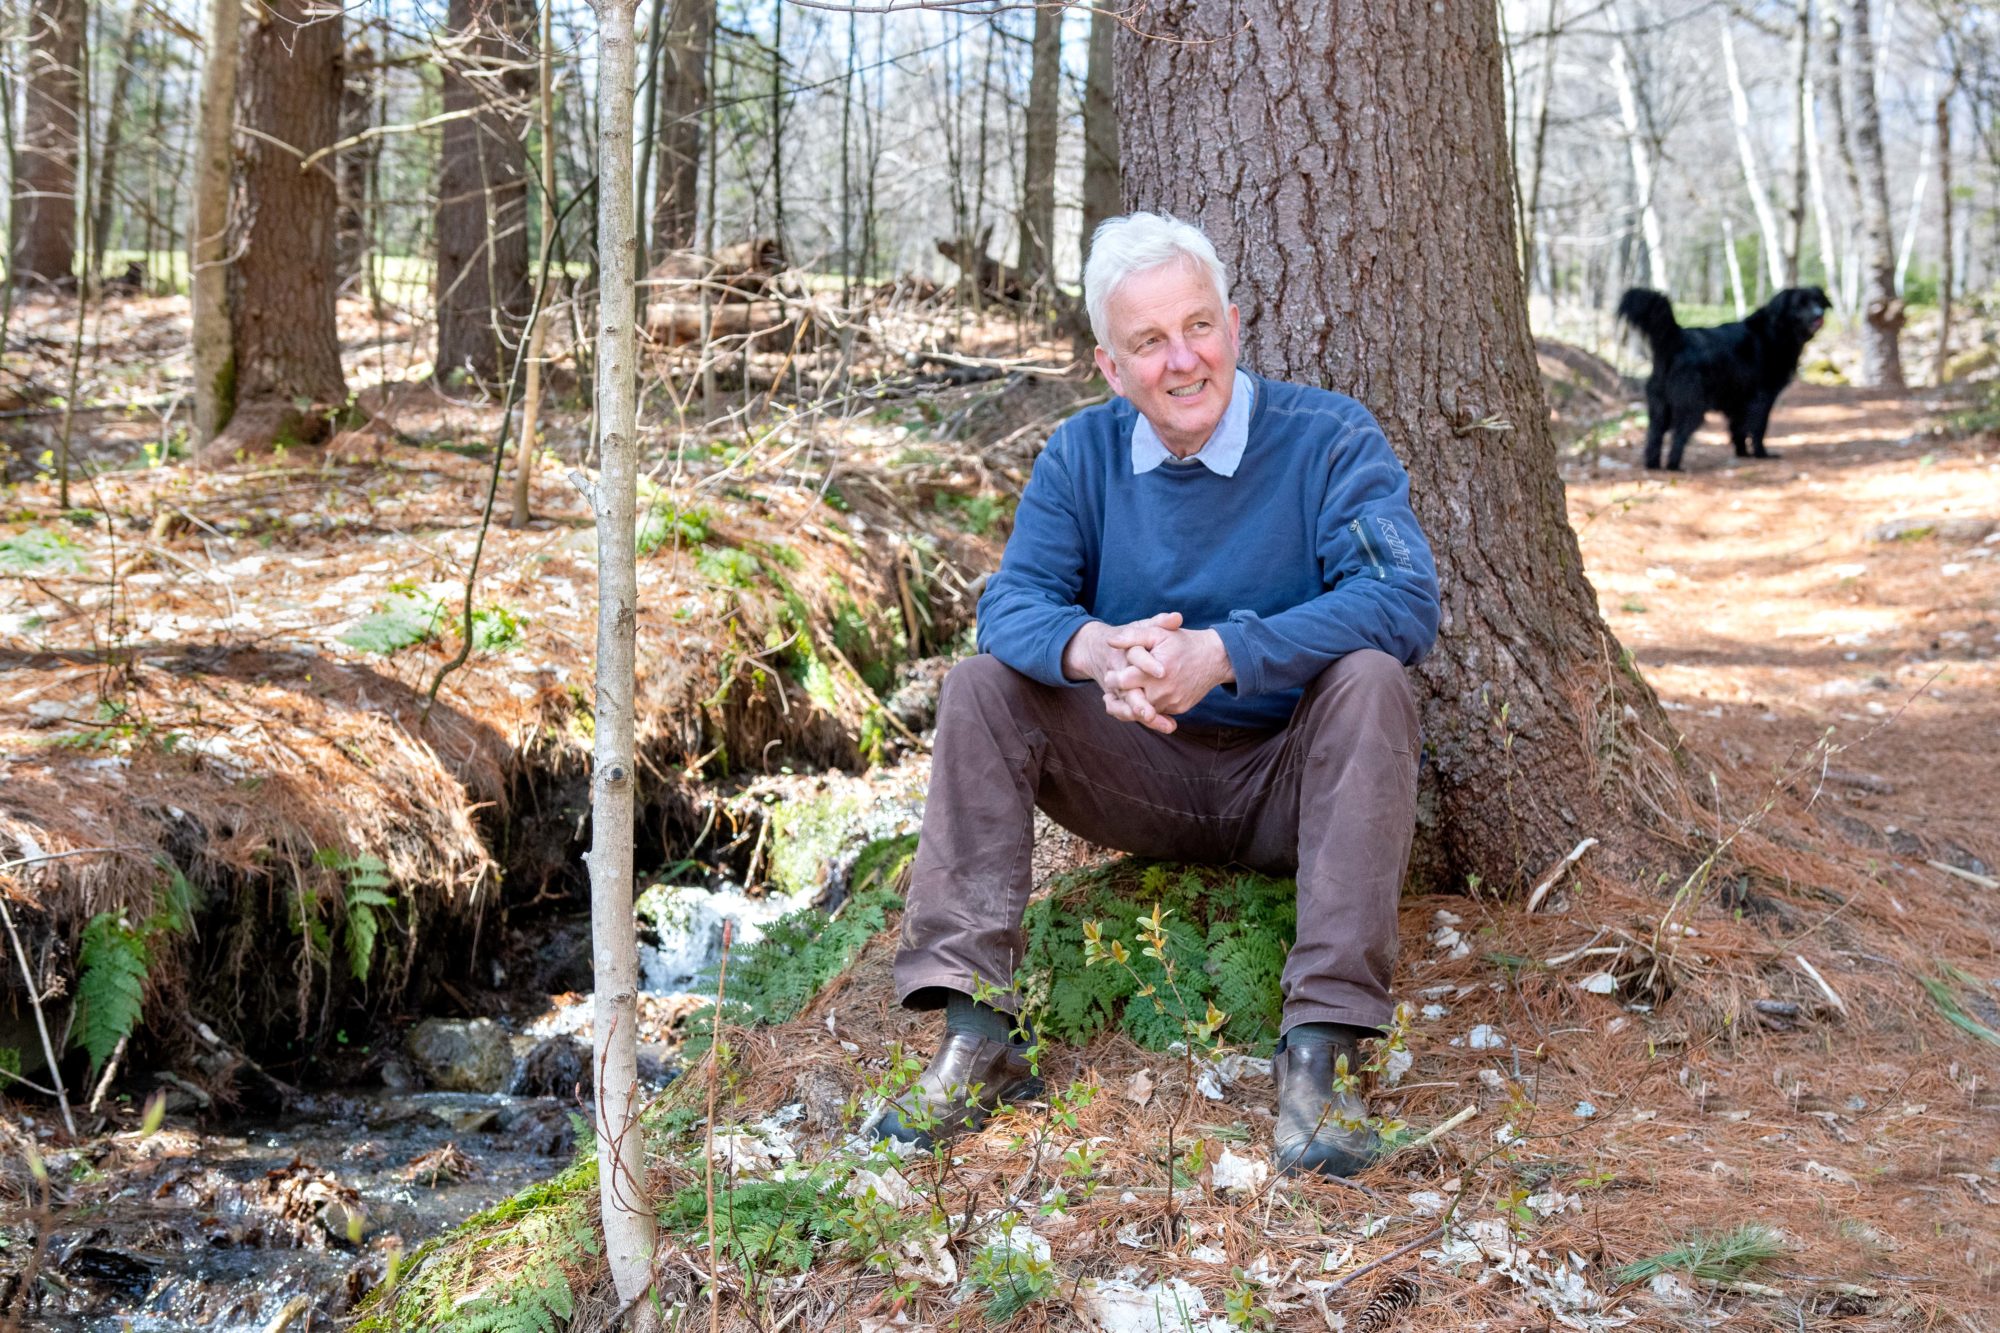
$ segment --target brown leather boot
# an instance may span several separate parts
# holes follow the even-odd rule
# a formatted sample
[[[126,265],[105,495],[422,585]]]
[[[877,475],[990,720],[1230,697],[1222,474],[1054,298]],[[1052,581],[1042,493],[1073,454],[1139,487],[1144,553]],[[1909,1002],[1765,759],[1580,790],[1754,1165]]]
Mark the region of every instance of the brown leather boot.
[[[1350,1072],[1360,1069],[1359,1049],[1350,1042],[1283,1044],[1273,1058],[1272,1067],[1277,1089],[1278,1111],[1274,1135],[1277,1165],[1286,1174],[1316,1173],[1347,1178],[1368,1166],[1382,1151],[1379,1136],[1366,1122],[1366,1107],[1357,1091],[1335,1091],[1336,1063],[1344,1055]]]
[[[975,1033],[948,1031],[929,1065],[915,1083],[893,1099],[877,1125],[876,1136],[910,1142],[922,1148],[966,1130],[976,1130],[997,1105],[1040,1094],[1041,1086],[1026,1058],[1027,1046],[995,1041]]]

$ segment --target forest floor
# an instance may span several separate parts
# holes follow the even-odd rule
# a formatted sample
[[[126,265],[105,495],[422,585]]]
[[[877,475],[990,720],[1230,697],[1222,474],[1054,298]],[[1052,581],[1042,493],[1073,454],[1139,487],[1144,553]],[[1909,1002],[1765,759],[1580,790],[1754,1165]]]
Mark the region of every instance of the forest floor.
[[[2000,833],[2000,441],[1949,425],[1961,402],[1796,385],[1773,420],[1774,462],[1737,461],[1705,431],[1680,476],[1644,473],[1629,422],[1564,455],[1572,520],[1605,615],[1713,775],[1719,813],[1654,883],[1611,883],[1583,856],[1535,912],[1479,894],[1406,900],[1397,991],[1412,1004],[1408,1067],[1378,1076],[1372,1109],[1423,1131],[1472,1114],[1346,1187],[1269,1179],[1270,1082],[1255,1058],[1192,1063],[1109,1034],[1047,1055],[1052,1095],[938,1157],[871,1165],[879,1202],[839,1206],[854,1172],[848,1106],[893,1076],[884,1043],[927,1054],[935,1026],[892,1005],[887,931],[794,1022],[734,1034],[715,1140],[701,1128],[704,1077],[684,1078],[655,1118],[655,1183],[669,1206],[660,1287],[707,1318],[699,1168],[722,1142],[721,1207],[787,1204],[752,1246],[760,1262],[720,1264],[726,1327],[869,1330],[962,1326],[1153,1328],[2000,1328],[2000,956]],[[535,478],[536,526],[488,533],[477,589],[480,647],[426,709],[477,542],[494,413],[425,391],[396,390],[392,428],[229,472],[135,466],[79,485],[67,518],[37,457],[47,431],[16,441],[0,618],[0,829],[17,855],[113,849],[11,874],[9,900],[44,922],[152,907],[162,856],[267,903],[231,938],[149,939],[182,973],[149,1002],[171,1010],[224,967],[254,978],[228,1012],[189,1011],[235,1039],[332,1030],[407,982],[439,940],[480,948],[482,915],[571,891],[592,630],[588,514],[553,465]],[[664,540],[641,574],[642,739],[661,798],[641,820],[656,859],[688,845],[718,758],[779,746],[806,767],[895,754],[923,763],[876,703],[899,658],[949,652],[1039,435],[1074,390],[1027,382],[876,400],[823,433],[808,426],[659,452]],[[601,1326],[605,1275],[585,1252],[550,1244],[556,1211],[595,1197],[577,1175],[419,1264],[385,1327],[451,1326],[440,1311],[573,1306],[573,1327]],[[349,948],[354,863],[377,856],[400,889],[372,966],[337,988],[326,950]],[[89,426],[80,457],[130,460],[166,426],[135,414]],[[139,348],[172,343],[171,309],[100,335]],[[814,1209],[770,1177],[788,1156],[814,1164]],[[1050,878],[1100,858],[1052,835],[1041,864]],[[38,971],[68,971],[59,929],[44,929]],[[281,966],[259,957],[254,928],[293,940]],[[810,1273],[777,1273],[799,1240],[818,1245]],[[1653,1274],[1620,1271],[1683,1246]],[[285,898],[325,914],[320,937]],[[367,1242],[375,1272],[397,1240]]]

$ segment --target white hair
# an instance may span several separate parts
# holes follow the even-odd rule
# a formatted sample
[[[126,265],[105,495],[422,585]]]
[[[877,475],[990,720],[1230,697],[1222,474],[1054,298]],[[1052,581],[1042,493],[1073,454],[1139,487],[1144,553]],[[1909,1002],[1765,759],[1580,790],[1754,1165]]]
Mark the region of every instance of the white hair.
[[[1084,298],[1092,333],[1099,345],[1111,351],[1106,324],[1106,309],[1113,291],[1132,275],[1178,261],[1195,263],[1212,278],[1220,305],[1228,306],[1228,275],[1211,242],[1197,227],[1168,215],[1138,212],[1105,220],[1095,229],[1083,275]]]

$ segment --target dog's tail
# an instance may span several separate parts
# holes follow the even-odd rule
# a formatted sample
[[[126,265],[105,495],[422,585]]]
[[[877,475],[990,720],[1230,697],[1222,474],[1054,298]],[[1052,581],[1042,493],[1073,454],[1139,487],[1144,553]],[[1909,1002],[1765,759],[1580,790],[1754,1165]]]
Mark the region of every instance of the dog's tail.
[[[1617,308],[1618,317],[1642,335],[1651,346],[1655,366],[1664,366],[1676,356],[1682,345],[1682,331],[1675,317],[1670,300],[1660,292],[1645,288],[1634,287],[1625,292]]]

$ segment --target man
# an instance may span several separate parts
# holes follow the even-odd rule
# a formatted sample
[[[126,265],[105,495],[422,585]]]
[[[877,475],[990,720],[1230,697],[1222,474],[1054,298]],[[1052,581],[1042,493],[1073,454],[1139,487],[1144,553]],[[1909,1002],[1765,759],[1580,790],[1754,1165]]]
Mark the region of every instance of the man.
[[[913,1009],[945,1008],[946,1036],[925,1074],[880,1121],[881,1134],[918,1141],[978,1125],[996,1103],[1033,1091],[1010,982],[1022,958],[1035,807],[1089,841],[1154,858],[1242,865],[1298,878],[1298,938],[1283,973],[1276,1149],[1284,1169],[1349,1175],[1377,1150],[1360,1100],[1335,1072],[1389,1017],[1397,902],[1414,826],[1419,721],[1404,670],[1432,645],[1439,616],[1434,564],[1408,503],[1408,479],[1373,417],[1358,402],[1329,392],[1262,379],[1238,368],[1238,315],[1212,245],[1191,225],[1140,212],[1105,222],[1095,235],[1083,282],[1100,368],[1118,398],[1063,422],[1033,468],[1002,563],[979,601],[978,654],[956,665],[943,685],[929,794],[895,969],[899,998]]]

